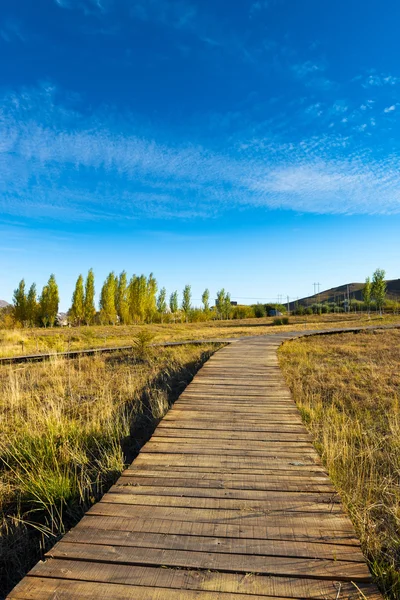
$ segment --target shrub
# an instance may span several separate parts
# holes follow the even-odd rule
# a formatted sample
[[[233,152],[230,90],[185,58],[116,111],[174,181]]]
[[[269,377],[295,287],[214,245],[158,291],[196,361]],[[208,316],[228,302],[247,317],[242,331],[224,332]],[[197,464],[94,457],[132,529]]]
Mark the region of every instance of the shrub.
[[[278,317],[273,320],[273,325],[279,326],[282,325],[288,325],[289,323],[289,318],[287,317]]]
[[[148,357],[150,353],[151,343],[155,335],[148,330],[144,329],[138,332],[135,337],[133,341],[133,345],[135,348],[135,352],[137,356],[140,360],[144,360]]]
[[[254,307],[251,306],[239,305],[232,308],[232,312],[231,317],[233,319],[241,319],[252,318],[256,317]]]
[[[266,310],[264,305],[259,303],[255,305],[253,305],[254,314],[256,318],[261,318],[266,316]]]

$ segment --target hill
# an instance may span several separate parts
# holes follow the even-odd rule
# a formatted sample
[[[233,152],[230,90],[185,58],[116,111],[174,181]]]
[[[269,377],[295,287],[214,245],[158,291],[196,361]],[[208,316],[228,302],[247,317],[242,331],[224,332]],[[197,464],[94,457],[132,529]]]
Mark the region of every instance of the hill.
[[[296,304],[307,306],[320,302],[338,302],[343,301],[348,295],[350,299],[362,300],[362,290],[365,283],[353,282],[322,291],[318,294],[312,295],[308,297],[302,298],[295,302],[290,302],[290,310],[294,309]],[[391,299],[400,298],[400,279],[387,280],[387,296]]]
[[[0,308],[4,308],[10,305],[9,304],[9,303],[3,300],[0,300]]]

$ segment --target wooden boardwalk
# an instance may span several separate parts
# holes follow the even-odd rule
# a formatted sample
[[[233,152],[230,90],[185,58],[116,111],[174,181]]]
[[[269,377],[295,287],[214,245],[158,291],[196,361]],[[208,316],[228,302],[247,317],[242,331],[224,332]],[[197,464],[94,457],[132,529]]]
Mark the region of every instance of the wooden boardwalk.
[[[276,350],[286,335],[244,339],[217,352],[203,367],[159,425],[136,459],[104,497],[92,507],[78,525],[68,533],[9,595],[9,599],[30,600],[108,599],[125,600],[209,600],[306,599],[382,598],[371,579],[354,530],[316,453],[278,366]]]

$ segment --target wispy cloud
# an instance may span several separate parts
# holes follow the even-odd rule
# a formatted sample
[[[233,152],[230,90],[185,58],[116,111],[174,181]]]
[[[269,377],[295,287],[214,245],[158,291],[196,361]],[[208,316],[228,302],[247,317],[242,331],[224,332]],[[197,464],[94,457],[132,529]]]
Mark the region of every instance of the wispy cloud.
[[[388,113],[392,112],[396,110],[396,105],[392,105],[388,107],[387,106],[384,110],[384,113]]]
[[[196,6],[185,0],[117,0],[77,0],[54,0],[59,7],[67,9],[77,9],[82,11],[88,15],[94,12],[100,15],[110,13],[117,8],[123,8],[128,11],[128,15],[132,18],[145,22],[154,22],[174,27],[178,29],[188,27],[196,16],[197,10]]]
[[[130,9],[131,16],[144,21],[150,21],[170,25],[176,28],[185,28],[191,25],[196,16],[197,12],[196,6],[182,0],[140,0],[133,3]]]
[[[308,60],[301,63],[297,63],[291,66],[291,70],[296,78],[301,81],[307,86],[321,90],[330,90],[336,87],[338,85],[330,79],[324,74],[326,70],[326,66],[325,64]]]
[[[363,75],[359,75],[354,78],[353,81],[360,81],[363,87],[366,88],[372,87],[393,86],[400,84],[400,77],[387,73],[376,73],[375,71],[371,71],[367,76]]]
[[[375,160],[367,150],[357,147],[350,138],[336,134],[298,139],[272,131],[261,139],[244,139],[227,154],[194,144],[158,142],[154,135],[138,135],[129,116],[117,126],[116,121],[95,115],[89,120],[75,111],[54,103],[54,90],[49,86],[40,91],[9,95],[0,102],[0,206],[4,214],[25,215],[59,220],[106,219],[135,219],[144,215],[162,218],[205,218],[239,207],[253,207],[333,214],[389,214],[400,213],[400,160],[393,153]]]
[[[318,73],[323,71],[326,69],[321,65],[319,65],[311,61],[305,61],[305,62],[298,64],[293,65],[292,68],[293,71],[298,78],[302,79],[312,74]]]
[[[10,43],[16,41],[22,42],[26,42],[26,35],[23,31],[22,26],[20,22],[14,19],[8,19],[0,24],[0,37],[6,42]]]

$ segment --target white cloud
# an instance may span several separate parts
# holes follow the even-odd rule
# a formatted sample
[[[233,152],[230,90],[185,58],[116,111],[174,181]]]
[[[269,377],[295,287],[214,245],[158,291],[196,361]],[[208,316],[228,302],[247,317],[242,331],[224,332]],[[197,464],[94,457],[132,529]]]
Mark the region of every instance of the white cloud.
[[[396,110],[396,106],[394,105],[390,105],[392,106],[387,107],[384,109],[384,113],[388,113],[392,112]]]
[[[337,84],[324,75],[326,68],[324,64],[308,60],[302,63],[298,63],[291,66],[291,70],[296,78],[308,87],[323,91],[330,90],[338,86]]]
[[[324,71],[323,67],[311,61],[304,61],[306,62],[293,65],[292,68],[293,71],[298,78],[302,79],[312,74]]]
[[[343,113],[348,111],[348,106],[345,104],[340,102],[336,102],[333,106],[333,111],[337,113]]]
[[[379,87],[387,85],[394,86],[400,83],[400,77],[395,76],[390,74],[378,74],[372,71],[364,80],[362,85],[366,88],[369,87]]]
[[[78,113],[53,104],[53,87],[48,86],[40,91],[7,96],[0,101],[0,206],[4,214],[16,214],[63,220],[136,218],[141,215],[169,218],[191,218],[212,216],[228,208],[252,206],[268,208],[280,208],[315,213],[372,213],[389,214],[400,213],[400,159],[393,155],[374,161],[369,154],[353,147],[351,139],[331,131],[329,136],[285,140],[271,130],[270,135],[242,139],[229,153],[218,152],[192,144],[160,143],[151,135],[137,134],[129,116],[117,129],[112,114],[109,122],[103,115],[85,119]]]

